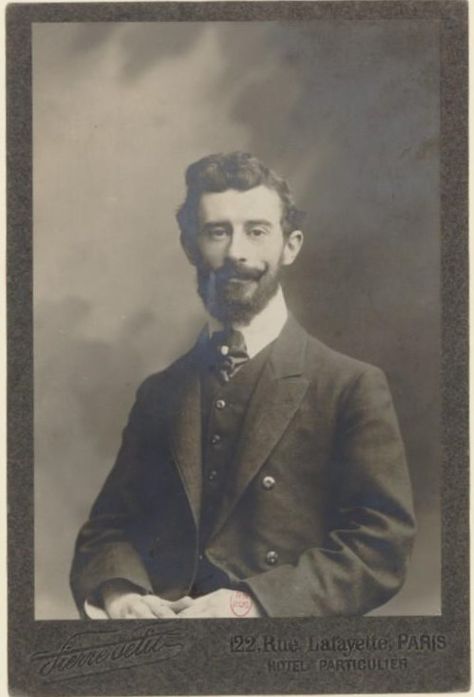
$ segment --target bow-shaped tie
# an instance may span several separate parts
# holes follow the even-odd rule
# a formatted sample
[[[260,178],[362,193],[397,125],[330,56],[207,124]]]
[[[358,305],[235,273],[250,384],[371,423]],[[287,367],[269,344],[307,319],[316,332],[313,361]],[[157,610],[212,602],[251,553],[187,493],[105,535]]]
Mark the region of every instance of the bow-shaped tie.
[[[249,358],[243,334],[239,330],[230,329],[213,333],[210,339],[211,353],[213,356],[213,364],[218,375],[223,382],[228,382]]]

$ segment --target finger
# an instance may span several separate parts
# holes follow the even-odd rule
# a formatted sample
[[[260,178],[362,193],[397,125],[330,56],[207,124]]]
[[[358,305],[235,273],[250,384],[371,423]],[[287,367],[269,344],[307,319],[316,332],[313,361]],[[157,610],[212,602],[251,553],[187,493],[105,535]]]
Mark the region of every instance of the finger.
[[[127,594],[123,597],[118,596],[112,599],[105,603],[105,607],[106,611],[112,619],[117,619],[126,618],[128,611],[132,606],[132,603],[135,598],[139,598],[141,596],[134,594]]]
[[[134,601],[131,605],[131,610],[134,614],[136,618],[145,619],[154,619],[155,615],[146,603],[141,599]]]
[[[163,605],[159,609],[155,611],[155,617],[162,619],[175,619],[177,616],[171,609]]]
[[[174,618],[175,614],[167,601],[156,596],[151,595],[143,597],[143,600],[147,605],[150,609],[155,617],[164,618]]]
[[[142,599],[149,607],[153,609],[161,607],[171,607],[171,602],[157,595],[149,594],[150,595],[143,596]]]
[[[175,601],[169,603],[169,607],[175,612],[180,612],[192,606],[196,601],[189,596],[183,596],[183,597]]]
[[[130,602],[123,602],[118,605],[114,614],[116,619],[133,619],[134,617],[133,609]]]

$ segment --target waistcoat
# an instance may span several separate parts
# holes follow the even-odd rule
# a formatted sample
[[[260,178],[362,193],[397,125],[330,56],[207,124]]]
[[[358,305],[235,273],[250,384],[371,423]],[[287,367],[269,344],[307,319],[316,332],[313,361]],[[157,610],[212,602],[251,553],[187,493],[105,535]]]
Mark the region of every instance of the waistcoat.
[[[208,561],[205,555],[206,545],[212,533],[224,492],[231,491],[234,483],[235,465],[233,457],[242,429],[247,408],[271,349],[271,343],[242,366],[229,382],[222,383],[209,365],[203,365],[201,373],[202,446],[203,482],[199,539],[199,564],[191,595],[200,595],[231,585],[227,575]]]

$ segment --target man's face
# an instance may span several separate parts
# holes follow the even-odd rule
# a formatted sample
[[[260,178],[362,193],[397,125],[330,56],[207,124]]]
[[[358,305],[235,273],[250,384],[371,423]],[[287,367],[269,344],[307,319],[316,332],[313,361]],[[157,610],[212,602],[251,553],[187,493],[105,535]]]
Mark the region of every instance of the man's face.
[[[198,291],[210,313],[224,323],[236,322],[246,324],[265,307],[278,288],[281,267],[292,263],[298,254],[302,241],[302,232],[295,231],[285,238],[281,225],[282,205],[278,192],[261,185],[246,191],[230,189],[219,193],[206,193],[201,196],[198,212],[198,226],[196,243],[197,255],[194,259],[198,274]]]

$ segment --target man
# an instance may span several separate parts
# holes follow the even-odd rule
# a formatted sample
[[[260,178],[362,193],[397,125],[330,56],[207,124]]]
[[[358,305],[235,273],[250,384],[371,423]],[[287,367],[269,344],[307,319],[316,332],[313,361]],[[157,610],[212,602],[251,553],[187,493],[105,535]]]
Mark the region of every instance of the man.
[[[139,389],[115,464],[78,538],[71,576],[72,590],[80,612],[87,617],[156,618],[361,615],[384,603],[401,587],[414,533],[411,491],[402,442],[386,381],[380,370],[340,354],[308,335],[288,313],[280,283],[281,269],[294,263],[302,246],[301,218],[286,183],[252,155],[238,152],[227,155],[211,155],[191,165],[186,172],[187,198],[177,214],[183,248],[197,272],[198,291],[208,311],[209,323],[190,352],[160,373],[149,377]]]

